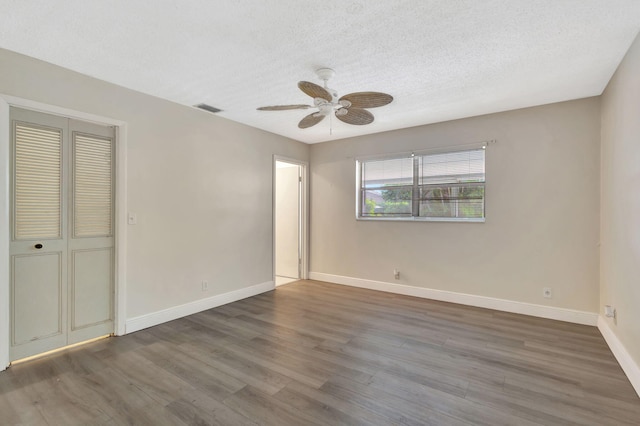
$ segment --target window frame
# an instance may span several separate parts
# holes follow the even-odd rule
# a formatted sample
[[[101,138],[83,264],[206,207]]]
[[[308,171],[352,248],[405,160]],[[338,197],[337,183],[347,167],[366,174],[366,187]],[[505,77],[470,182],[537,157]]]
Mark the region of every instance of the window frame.
[[[356,220],[361,221],[422,222],[448,222],[471,223],[484,223],[486,220],[486,149],[487,143],[483,143],[478,145],[454,148],[397,154],[392,154],[377,156],[356,158],[356,195],[355,199],[356,209]],[[363,216],[361,211],[367,189],[362,187],[363,177],[363,163],[375,161],[393,160],[403,158],[410,158],[414,159],[413,181],[412,185],[403,185],[392,188],[406,188],[410,187],[412,190],[412,195],[411,214],[402,216]],[[420,174],[418,164],[418,158],[423,156],[479,150],[485,150],[484,157],[485,171],[484,182],[479,182],[461,183],[436,185],[432,184],[420,184]],[[482,201],[483,206],[482,211],[483,216],[474,218],[435,216],[419,216],[419,211],[420,193],[421,189],[435,186],[456,186],[460,187],[473,186],[481,186],[484,188]]]

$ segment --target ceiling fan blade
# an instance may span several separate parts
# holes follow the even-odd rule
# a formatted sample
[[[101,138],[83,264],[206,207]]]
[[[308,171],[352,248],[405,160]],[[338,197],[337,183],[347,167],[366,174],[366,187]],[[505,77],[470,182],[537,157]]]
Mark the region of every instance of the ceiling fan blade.
[[[294,105],[285,105],[269,106],[261,107],[257,108],[257,110],[266,111],[279,111],[284,110],[305,109],[312,108],[312,106],[310,105],[298,104]]]
[[[306,116],[299,122],[298,127],[302,129],[305,129],[314,126],[325,118],[325,115],[316,112],[313,113]]]
[[[361,108],[369,108],[380,107],[388,104],[393,101],[393,97],[391,95],[379,92],[356,92],[341,97],[340,100],[341,101],[345,100],[350,102],[352,107]]]
[[[364,125],[372,123],[374,120],[374,116],[368,111],[364,109],[358,108],[340,108],[336,113],[336,117],[340,120],[346,123],[354,125]],[[347,110],[346,114],[341,112]],[[340,114],[337,113],[340,112]]]
[[[311,82],[303,81],[298,82],[298,87],[306,94],[314,98],[321,98],[326,100],[330,103],[332,100],[332,96],[327,90],[320,86]]]

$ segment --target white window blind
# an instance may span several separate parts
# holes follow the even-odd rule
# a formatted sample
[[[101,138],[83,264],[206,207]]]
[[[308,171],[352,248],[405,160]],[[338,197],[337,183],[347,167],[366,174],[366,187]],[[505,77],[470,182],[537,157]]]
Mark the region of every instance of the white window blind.
[[[113,194],[113,148],[113,143],[111,139],[77,133],[73,132],[73,139],[74,195],[74,237],[90,237],[111,236],[113,231],[112,216]]]
[[[61,216],[62,136],[62,130],[38,127],[22,123],[15,123],[15,166],[14,199],[15,212],[14,217],[14,238],[18,240],[61,237]]]
[[[412,158],[398,158],[385,160],[365,162],[362,166],[363,186],[366,188],[375,188],[393,186],[400,186],[413,185],[413,162]]]
[[[420,155],[403,158],[378,159],[369,161],[360,161],[360,180],[358,188],[359,208],[358,216],[365,218],[405,217],[410,218],[448,218],[455,220],[484,219],[485,149],[459,151]]]
[[[472,150],[421,156],[420,167],[420,184],[451,184],[473,182],[484,182],[485,168],[484,153],[484,149]]]

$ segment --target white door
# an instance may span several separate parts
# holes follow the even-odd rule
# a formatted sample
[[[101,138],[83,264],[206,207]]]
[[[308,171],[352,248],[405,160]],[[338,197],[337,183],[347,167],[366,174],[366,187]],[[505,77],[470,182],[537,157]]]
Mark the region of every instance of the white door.
[[[284,284],[295,281],[301,278],[301,268],[302,258],[301,254],[302,220],[301,212],[302,178],[302,166],[284,161],[275,161],[275,230],[274,234],[275,242],[275,277],[276,285]]]
[[[115,136],[113,128],[15,108],[11,108],[12,139],[11,218],[11,241],[10,245],[11,271],[10,295],[11,331],[10,358],[15,360],[113,332],[114,261],[113,257],[114,157]]]

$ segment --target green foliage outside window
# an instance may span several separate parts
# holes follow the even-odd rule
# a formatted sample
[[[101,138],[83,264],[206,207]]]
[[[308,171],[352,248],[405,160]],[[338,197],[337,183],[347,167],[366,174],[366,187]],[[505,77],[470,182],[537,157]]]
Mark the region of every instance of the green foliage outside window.
[[[483,218],[484,205],[484,186],[438,186],[436,187],[424,187],[420,188],[419,207],[419,216],[425,217]],[[404,188],[400,189],[390,188],[374,192],[379,195],[373,199],[371,193],[365,200],[365,205],[363,211],[363,216],[403,216],[412,214],[412,189]]]

